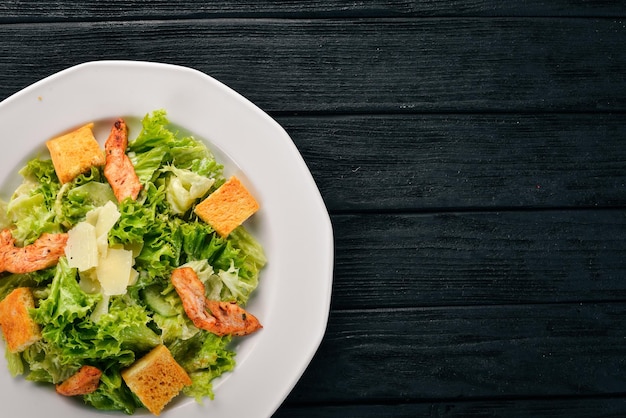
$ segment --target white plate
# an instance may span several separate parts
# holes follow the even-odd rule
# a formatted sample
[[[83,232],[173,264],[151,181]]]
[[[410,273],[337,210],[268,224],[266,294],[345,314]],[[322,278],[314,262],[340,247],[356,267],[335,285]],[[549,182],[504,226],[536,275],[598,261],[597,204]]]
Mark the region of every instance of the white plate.
[[[0,159],[0,193],[5,201],[21,179],[15,172],[30,158],[45,151],[45,140],[90,121],[96,122],[96,133],[100,141],[114,117],[128,117],[135,125],[144,115],[157,109],[165,109],[170,121],[190,131],[198,138],[205,140],[230,173],[239,173],[260,203],[261,209],[247,225],[266,248],[268,264],[261,274],[259,287],[247,307],[265,326],[259,333],[239,338],[237,348],[237,368],[215,383],[215,400],[200,405],[190,398],[178,397],[161,415],[167,417],[269,417],[274,413],[299,379],[316,351],[325,332],[330,305],[333,261],[333,234],[328,214],[311,174],[288,134],[270,117],[240,95],[207,75],[189,68],[164,64],[126,61],[97,61],[75,66],[35,83],[0,103],[0,121],[4,144]],[[98,411],[84,406],[78,401],[56,395],[51,386],[43,386],[10,376],[5,365],[0,360],[0,401],[3,416],[80,418],[124,415],[119,413]],[[144,408],[134,415],[150,415]],[[131,138],[138,134],[131,123]]]

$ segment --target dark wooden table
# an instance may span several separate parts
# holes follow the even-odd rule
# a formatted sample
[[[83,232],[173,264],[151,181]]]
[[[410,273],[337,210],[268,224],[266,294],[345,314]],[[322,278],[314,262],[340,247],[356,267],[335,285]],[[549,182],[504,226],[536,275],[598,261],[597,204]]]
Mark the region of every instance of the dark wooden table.
[[[332,309],[325,339],[306,373],[273,417],[451,417],[504,416],[553,417],[626,416],[626,5],[623,1],[525,0],[308,1],[270,2],[255,0],[207,2],[195,1],[5,0],[0,3],[0,100],[52,73],[81,62],[103,59],[128,59],[166,62],[198,68],[233,88],[275,117],[292,137],[311,170],[329,210],[335,233],[336,256]]]

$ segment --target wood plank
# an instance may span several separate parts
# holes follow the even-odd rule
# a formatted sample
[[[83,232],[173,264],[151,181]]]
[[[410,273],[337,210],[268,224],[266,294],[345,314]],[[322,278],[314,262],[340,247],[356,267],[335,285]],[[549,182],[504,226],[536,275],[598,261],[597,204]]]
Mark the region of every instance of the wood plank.
[[[378,418],[391,416],[395,418],[434,417],[440,418],[471,417],[498,417],[517,418],[521,417],[566,418],[609,417],[620,417],[626,415],[626,399],[618,397],[584,398],[577,397],[573,398],[566,397],[557,399],[487,400],[460,401],[422,402],[415,403],[373,404],[369,403],[349,405],[312,405],[300,406],[288,404],[283,406],[274,414],[272,418],[315,418],[319,417],[332,418]]]
[[[475,305],[593,301],[626,301],[626,256],[626,213],[623,209],[602,211],[558,211],[536,212],[406,214],[372,215],[332,215],[335,240],[335,259],[333,305],[335,309],[396,308],[424,306]]]
[[[148,4],[142,1],[132,0],[121,2],[107,2],[91,0],[78,3],[67,0],[56,1],[46,0],[34,3],[26,0],[5,0],[0,5],[0,21],[30,20],[49,21],[87,19],[117,20],[122,19],[211,17],[235,16],[244,17],[286,16],[291,17],[351,17],[472,16],[607,16],[623,17],[625,10],[623,6],[613,1],[582,2],[571,0],[555,0],[548,2],[537,0],[516,1],[478,0],[461,1],[399,0],[386,1],[376,0],[353,2],[334,0],[300,2],[296,1],[268,2],[260,0],[230,1],[211,2],[188,0],[175,2],[159,0],[152,1]]]
[[[423,19],[284,20],[214,19],[195,20],[3,25],[0,29],[0,98],[4,97],[43,77],[73,64],[96,59],[120,59],[155,60],[190,66],[214,76],[270,112],[480,112],[547,111],[602,112],[626,110],[626,54],[619,53],[626,42],[626,27],[621,19],[432,18]]]
[[[544,398],[600,395],[605,396],[620,395],[626,391],[626,304],[582,304],[571,304],[409,309],[403,310],[337,311],[331,313],[327,334],[315,357],[287,400],[288,404],[337,403],[402,403],[453,399],[458,401],[493,398]]]
[[[430,210],[462,208],[500,208],[601,207],[622,206],[626,205],[626,120],[623,115],[598,114],[488,115],[447,114],[443,115],[411,115],[324,117],[279,117],[278,120],[292,137],[312,172],[329,210]]]

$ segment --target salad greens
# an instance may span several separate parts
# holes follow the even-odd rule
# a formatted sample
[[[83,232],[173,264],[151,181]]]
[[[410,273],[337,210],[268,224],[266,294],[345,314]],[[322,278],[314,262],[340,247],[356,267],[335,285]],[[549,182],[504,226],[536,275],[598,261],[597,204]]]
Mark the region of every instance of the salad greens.
[[[183,391],[200,402],[205,398],[213,399],[212,380],[235,367],[235,356],[229,336],[220,337],[195,327],[185,314],[180,300],[169,279],[172,270],[183,265],[191,266],[206,287],[208,297],[245,304],[258,284],[259,273],[266,262],[262,247],[244,227],[240,227],[224,239],[193,214],[194,205],[225,182],[223,168],[204,144],[191,136],[182,135],[172,128],[164,111],[158,110],[143,118],[141,132],[128,145],[128,154],[144,187],[137,200],[126,199],[118,204],[101,168],[95,167],[65,185],[59,182],[50,159],[32,158],[20,172],[23,181],[8,202],[0,208],[1,228],[11,227],[18,246],[31,243],[44,232],[65,232],[86,219],[87,213],[115,201],[120,217],[108,233],[108,246],[121,246],[134,251],[134,267],[139,275],[123,295],[105,296],[62,257],[56,266],[28,274],[3,274],[0,278],[0,301],[17,287],[31,287],[37,304],[31,315],[40,326],[43,338],[20,353],[5,352],[10,372],[36,382],[59,383],[71,376],[84,364],[94,365],[103,371],[100,386],[95,392],[83,396],[84,402],[98,409],[123,411],[129,415],[142,405],[123,382],[120,372],[155,346],[164,343],[194,382]]]

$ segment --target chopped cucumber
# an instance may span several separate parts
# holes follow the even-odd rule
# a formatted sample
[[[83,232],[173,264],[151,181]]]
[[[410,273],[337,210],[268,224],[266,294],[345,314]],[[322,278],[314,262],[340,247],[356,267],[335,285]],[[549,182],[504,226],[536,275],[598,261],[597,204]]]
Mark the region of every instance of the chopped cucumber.
[[[143,294],[147,305],[157,313],[163,316],[168,317],[174,316],[178,314],[177,310],[170,304],[168,303],[160,292],[157,286],[152,286],[144,289]]]

